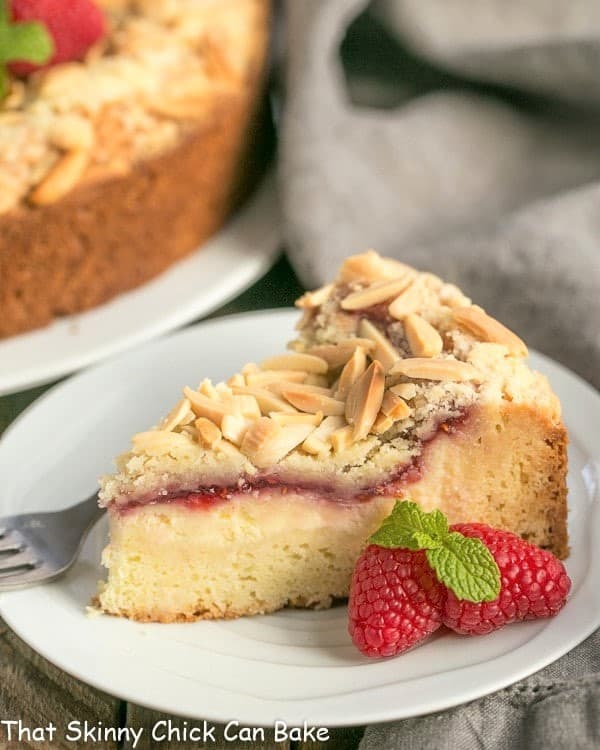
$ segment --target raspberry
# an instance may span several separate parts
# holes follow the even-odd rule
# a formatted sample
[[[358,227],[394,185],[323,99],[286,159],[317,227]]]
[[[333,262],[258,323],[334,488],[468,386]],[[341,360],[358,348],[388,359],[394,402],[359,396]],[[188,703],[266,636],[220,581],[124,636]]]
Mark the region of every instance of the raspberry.
[[[467,536],[481,539],[495,559],[501,573],[501,588],[499,596],[491,602],[475,603],[458,599],[452,591],[448,590],[443,613],[443,623],[458,633],[476,635],[485,634],[512,622],[552,616],[558,613],[564,605],[571,586],[571,582],[562,563],[552,554],[524,540],[512,533],[492,528],[484,524],[455,524],[451,529]]]
[[[349,632],[355,645],[364,654],[371,657],[387,657],[403,652],[428,636],[440,627],[442,620],[442,608],[445,591],[427,562],[424,551],[412,551],[401,548],[390,549],[371,544],[366,548],[357,562],[352,579],[349,601]]]
[[[82,59],[88,49],[105,34],[106,27],[104,17],[101,11],[92,0],[10,0],[11,13],[13,21],[39,21],[45,25],[53,39],[55,48],[54,55],[47,65]],[[44,66],[38,66],[24,62],[10,63],[10,69],[13,74],[21,76],[27,75]]]

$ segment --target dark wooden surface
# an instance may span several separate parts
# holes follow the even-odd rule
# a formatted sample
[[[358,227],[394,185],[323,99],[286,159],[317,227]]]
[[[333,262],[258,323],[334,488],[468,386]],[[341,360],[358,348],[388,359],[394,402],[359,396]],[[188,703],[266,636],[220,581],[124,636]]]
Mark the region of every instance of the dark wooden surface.
[[[88,722],[95,727],[101,722],[103,727],[145,729],[136,750],[156,747],[162,750],[203,747],[254,750],[261,748],[292,750],[303,748],[314,750],[349,750],[357,747],[363,732],[361,728],[330,730],[330,740],[325,743],[274,742],[271,730],[265,730],[265,740],[254,742],[224,742],[222,727],[216,726],[216,742],[152,742],[150,738],[151,729],[157,721],[171,719],[174,727],[182,728],[184,720],[168,716],[116,698],[92,688],[61,671],[33,651],[0,620],[0,720],[21,720],[24,726],[30,728],[47,726],[51,721],[58,727],[53,742],[30,741],[8,742],[5,726],[0,726],[0,748],[64,748],[85,747],[130,749],[133,742],[124,740],[99,744],[65,741],[65,729],[71,721]],[[258,309],[289,306],[303,290],[286,260],[281,258],[266,276],[232,302],[208,317],[214,317]],[[31,403],[51,386],[47,385],[0,398],[0,434]],[[189,720],[187,726],[198,725],[202,722]]]

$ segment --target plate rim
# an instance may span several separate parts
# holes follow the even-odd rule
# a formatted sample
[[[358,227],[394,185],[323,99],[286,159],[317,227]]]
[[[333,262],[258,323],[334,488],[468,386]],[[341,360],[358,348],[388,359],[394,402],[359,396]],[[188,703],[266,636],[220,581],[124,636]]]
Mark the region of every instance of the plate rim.
[[[420,716],[451,708],[500,690],[538,671],[562,656],[584,640],[600,625],[600,605],[586,619],[585,627],[570,635],[559,648],[552,647],[550,655],[542,652],[532,664],[530,660],[520,668],[512,669],[509,674],[488,681],[483,691],[476,678],[471,680],[469,689],[462,685],[457,699],[447,696],[421,701],[421,707],[402,711],[402,705],[392,712],[389,708],[378,710],[369,709],[358,719],[338,715],[341,709],[331,709],[338,714],[334,721],[319,724],[331,727],[354,726]],[[19,593],[0,595],[0,613],[9,627],[35,651],[59,668],[85,683],[125,701],[130,701],[155,710],[189,718],[204,719],[215,722],[224,722],[225,708],[221,714],[203,711],[201,717],[177,710],[177,706],[164,701],[143,698],[133,690],[116,689],[100,679],[89,678],[85,672],[67,667],[57,654],[33,644],[14,623],[5,606],[8,598]],[[241,320],[278,316],[290,323],[297,313],[291,308],[271,309],[239,313],[201,322],[182,330],[171,332],[166,338],[193,336],[198,328],[214,325],[235,325]],[[55,393],[71,386],[71,382],[85,379],[89,373],[105,367],[111,367],[115,361],[136,356],[141,346],[77,374],[68,380],[54,386],[28,406],[8,428],[0,440],[0,451],[7,436],[26,414]],[[593,386],[561,364],[542,354],[535,352],[536,358],[551,370],[555,370],[583,392],[584,396],[600,403],[600,395]],[[513,656],[534,641],[545,640],[544,635],[556,620],[549,620],[548,625],[514,650],[472,665],[450,669],[447,674],[474,673]],[[591,585],[590,572],[600,553],[594,555],[592,546],[585,573],[574,596],[581,597]],[[598,531],[599,504],[597,491],[590,512],[595,523],[590,523],[589,535]],[[354,692],[361,694],[379,690],[390,690],[394,686],[387,684],[382,686],[369,687]],[[273,721],[253,720],[247,721],[244,716],[243,726],[268,726]],[[410,681],[426,681],[444,673],[436,673],[430,676],[414,678]],[[160,346],[160,339],[145,343],[144,348]],[[301,707],[307,699],[292,702]],[[591,460],[598,461],[595,453]]]
[[[61,360],[53,361],[49,367],[40,363],[19,366],[16,376],[0,376],[0,397],[12,395],[31,388],[38,387],[96,365],[175,331],[200,317],[204,318],[242,293],[263,276],[272,266],[281,252],[281,230],[278,217],[276,183],[273,170],[265,174],[244,203],[230,218],[219,231],[210,237],[196,249],[167,268],[160,274],[137,287],[121,293],[102,304],[88,310],[58,319],[44,327],[5,338],[0,340],[0,353],[3,345],[25,340],[27,336],[51,337],[54,332],[54,326],[63,327],[86,321],[86,316],[102,315],[103,311],[114,303],[126,303],[130,296],[146,292],[153,283],[164,283],[166,275],[208,250],[217,250],[218,246],[258,212],[270,210],[274,213],[271,227],[265,231],[266,240],[257,247],[245,266],[232,268],[235,275],[234,283],[226,287],[221,297],[211,296],[207,304],[200,303],[200,299],[181,308],[175,313],[158,319],[151,324],[128,333],[113,344],[105,343],[82,352],[71,352]],[[272,235],[269,242],[267,235]]]

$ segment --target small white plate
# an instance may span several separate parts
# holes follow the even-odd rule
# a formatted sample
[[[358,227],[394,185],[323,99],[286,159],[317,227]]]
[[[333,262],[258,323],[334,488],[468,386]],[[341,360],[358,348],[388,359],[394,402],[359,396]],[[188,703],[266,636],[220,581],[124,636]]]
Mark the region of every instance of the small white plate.
[[[0,340],[0,396],[45,383],[152,339],[211,312],[234,297],[266,272],[273,262],[280,247],[281,234],[274,176],[270,175],[264,179],[261,185],[244,206],[221,231],[190,256],[178,262],[155,279],[88,312],[63,318],[44,328],[28,333]]]
[[[105,538],[105,524],[100,522],[88,540],[78,563],[66,577],[52,584],[0,596],[0,612],[10,626],[37,651],[69,673],[109,693],[158,709],[195,718],[267,725],[277,720],[333,726],[361,724],[419,715],[468,701],[496,690],[540,669],[578,644],[600,624],[600,516],[597,489],[600,436],[600,395],[573,374],[541,355],[531,355],[533,365],[547,374],[561,399],[571,438],[569,483],[571,555],[566,564],[574,583],[570,603],[555,619],[513,625],[488,636],[468,639],[444,632],[417,649],[392,660],[370,661],[353,649],[346,631],[346,607],[321,612],[288,610],[266,616],[229,621],[171,625],[141,624],[111,617],[86,618],[84,611],[102,574],[98,561]],[[176,398],[181,386],[208,377],[225,378],[247,361],[257,360],[280,349],[291,334],[297,313],[268,311],[206,322],[152,343],[78,375],[50,391],[23,414],[0,441],[0,515],[22,510],[59,509],[93,492],[96,476],[110,469],[113,456],[127,446],[131,433],[155,423]]]

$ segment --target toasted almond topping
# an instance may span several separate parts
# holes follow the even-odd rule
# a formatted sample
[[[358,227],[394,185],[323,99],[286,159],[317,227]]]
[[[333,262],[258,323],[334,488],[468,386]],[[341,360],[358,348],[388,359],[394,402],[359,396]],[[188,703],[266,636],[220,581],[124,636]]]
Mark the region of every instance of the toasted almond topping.
[[[183,390],[185,396],[189,399],[192,410],[196,416],[205,417],[209,419],[216,424],[220,424],[223,418],[228,411],[225,405],[202,394],[186,386]]]
[[[411,378],[457,382],[470,380],[475,381],[481,381],[481,375],[476,368],[467,363],[452,359],[412,358],[408,358],[399,361],[390,371],[391,375],[401,374]]]
[[[293,390],[294,392],[311,393],[320,394],[326,396],[332,396],[331,388],[303,383],[297,383],[286,381],[276,382],[268,384],[267,388],[274,393],[281,394],[287,390]]]
[[[317,427],[323,419],[323,412],[318,412],[315,414],[302,413],[296,414],[290,414],[279,412],[272,412],[268,415],[280,425],[297,424],[309,424]]]
[[[365,288],[349,294],[340,303],[343,310],[357,310],[370,307],[396,297],[411,283],[414,277],[408,274],[403,277],[390,281],[376,282]]]
[[[527,356],[528,351],[524,342],[514,333],[497,320],[490,316],[480,307],[474,305],[467,307],[460,307],[453,310],[453,317],[458,324],[476,336],[487,342],[502,344],[514,355],[522,357]]]
[[[364,374],[359,377],[349,391],[345,406],[345,415],[347,420],[353,427],[353,436],[355,440],[360,440],[368,434],[379,412],[384,394],[385,382],[384,370],[378,361],[373,361]]]
[[[356,337],[342,340],[335,344],[318,345],[310,348],[309,352],[326,360],[332,369],[345,364],[352,356],[354,352],[358,347],[362,347],[365,351],[370,352],[375,349],[375,342],[370,339]]]
[[[388,308],[389,314],[396,319],[403,320],[407,315],[416,311],[422,303],[423,299],[422,279],[418,278],[397,297],[393,301]]]
[[[343,452],[355,442],[354,433],[354,428],[350,425],[346,425],[333,432],[329,439],[329,441],[335,453]]]
[[[313,431],[314,426],[309,424],[295,424],[282,426],[275,421],[267,417],[263,417],[251,423],[244,436],[241,446],[242,451],[258,468],[264,468],[274,465],[284,458],[288,453],[305,440],[308,435]]]
[[[286,401],[265,388],[252,388],[248,387],[242,388],[238,387],[234,387],[234,393],[239,394],[253,396],[258,403],[262,414],[266,415],[273,411],[280,411],[288,413],[295,413],[296,410],[291,407]]]
[[[229,386],[223,382],[218,382],[214,387],[218,398],[225,402],[232,398],[233,392]]]
[[[221,425],[221,430],[224,437],[235,445],[239,447],[248,428],[251,422],[241,416],[228,414],[224,416]]]
[[[264,386],[272,383],[285,381],[290,382],[301,383],[305,381],[307,377],[307,373],[300,370],[266,370],[252,374],[246,375],[246,385],[253,387],[256,386]]]
[[[66,153],[53,165],[48,173],[29,195],[29,201],[34,205],[39,206],[53,204],[72,190],[82,177],[90,159],[90,151],[86,149],[74,149]]]
[[[315,313],[315,308],[305,308],[300,317],[295,324],[294,327],[295,330],[300,331],[311,323],[314,317]]]
[[[220,398],[219,393],[215,387],[212,383],[210,379],[206,378],[198,385],[197,391],[202,394],[208,398],[218,401]]]
[[[415,273],[414,269],[396,260],[381,257],[373,249],[364,253],[348,257],[341,266],[338,278],[341,282],[349,283],[355,281],[376,281],[389,280],[404,276],[406,274]]]
[[[312,385],[324,388],[329,388],[329,381],[327,376],[313,373],[309,373],[307,377],[304,381],[304,385]]]
[[[375,421],[371,430],[374,434],[380,435],[384,433],[391,428],[395,424],[394,419],[380,412]]]
[[[389,388],[389,391],[400,397],[405,400],[410,400],[416,396],[417,390],[415,383],[400,383]]]
[[[251,374],[260,372],[261,368],[255,363],[247,363],[242,367],[241,373],[245,376]]]
[[[219,428],[210,420],[204,417],[199,417],[194,423],[198,433],[198,441],[203,447],[211,449],[221,440],[222,434]]]
[[[231,387],[235,386],[239,386],[243,387],[247,384],[246,379],[241,373],[237,373],[228,379],[227,384]]]
[[[147,455],[156,456],[166,455],[172,452],[178,453],[184,450],[189,450],[191,444],[189,438],[182,434],[160,430],[153,430],[135,434],[132,439],[132,451],[135,453],[146,453]]]
[[[400,397],[389,390],[385,394],[381,406],[381,413],[395,421],[401,420],[409,416],[412,410],[401,397]]]
[[[345,426],[346,422],[344,418],[340,416],[327,416],[321,423],[306,439],[302,445],[303,450],[311,454],[316,455],[327,453],[331,450],[331,445],[328,441],[329,437],[338,429]]]
[[[318,307],[328,300],[334,287],[334,284],[329,284],[315,290],[309,291],[305,293],[295,301],[295,306],[300,308],[309,309]]]
[[[370,353],[370,357],[375,360],[379,361],[386,372],[400,359],[400,355],[386,336],[370,321],[366,319],[361,319],[359,326],[359,331],[361,335],[375,342],[375,350]]]
[[[158,429],[169,432],[179,426],[184,425],[192,421],[194,417],[190,402],[186,397],[178,402],[174,409],[160,422]]]
[[[357,347],[341,372],[335,391],[334,396],[339,399],[346,399],[351,387],[361,375],[365,372],[367,365],[367,359],[364,347]]]
[[[328,365],[324,359],[309,354],[297,353],[291,353],[268,358],[262,362],[262,369],[267,370],[296,370],[321,374],[327,373]]]
[[[410,349],[414,356],[423,357],[433,357],[439,355],[443,349],[443,341],[437,330],[427,321],[419,315],[415,313],[409,313],[404,320],[404,329]]]
[[[177,120],[196,119],[205,111],[206,105],[206,97],[201,95],[196,96],[176,97],[152,97],[148,102],[149,109],[159,116]]]
[[[253,395],[242,394],[232,396],[228,402],[227,402],[230,407],[231,411],[234,415],[252,419],[257,418],[261,416],[261,410],[257,400]]]
[[[297,386],[282,390],[282,395],[286,399],[294,406],[301,411],[315,414],[320,411],[327,416],[339,416],[343,415],[345,406],[343,401],[337,400],[330,396],[319,393],[309,392],[305,390],[299,390]]]

